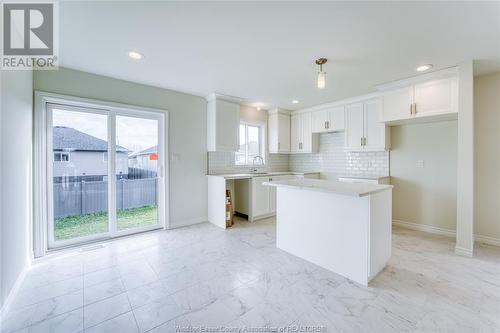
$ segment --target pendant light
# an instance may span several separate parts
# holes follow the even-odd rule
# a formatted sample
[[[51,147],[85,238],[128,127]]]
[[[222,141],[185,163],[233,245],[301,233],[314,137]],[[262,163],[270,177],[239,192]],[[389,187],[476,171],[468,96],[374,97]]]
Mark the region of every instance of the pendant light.
[[[322,67],[327,61],[327,59],[325,58],[320,58],[316,60],[315,63],[320,66],[320,68],[318,74],[317,83],[317,87],[320,89],[324,89],[326,85],[326,72],[324,72]]]

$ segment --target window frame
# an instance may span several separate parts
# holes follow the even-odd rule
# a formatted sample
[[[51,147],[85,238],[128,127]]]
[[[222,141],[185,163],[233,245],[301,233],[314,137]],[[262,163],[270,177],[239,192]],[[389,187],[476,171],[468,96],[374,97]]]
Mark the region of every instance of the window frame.
[[[256,164],[256,166],[265,167],[267,158],[266,157],[266,123],[262,122],[253,122],[249,121],[241,120],[239,124],[239,130],[242,125],[246,126],[245,127],[245,145],[246,149],[245,154],[245,163],[237,163],[237,156],[239,153],[239,149],[234,155],[234,163],[235,167],[248,167],[252,166],[252,162],[248,158],[248,127],[257,127],[259,131],[259,150],[258,155],[262,157],[264,163],[260,164]],[[238,139],[239,141],[239,134]]]
[[[58,151],[53,151],[53,162],[62,163],[66,163],[70,162],[70,152]],[[62,157],[64,155],[68,156],[67,157],[67,160],[63,160]],[[60,157],[59,156],[59,160],[56,160],[55,156],[56,156],[57,153]]]

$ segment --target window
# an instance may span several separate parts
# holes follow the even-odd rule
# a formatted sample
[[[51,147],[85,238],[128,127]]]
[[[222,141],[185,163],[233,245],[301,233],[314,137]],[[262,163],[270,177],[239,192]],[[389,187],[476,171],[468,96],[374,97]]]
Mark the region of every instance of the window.
[[[69,153],[65,152],[54,152],[54,162],[69,162]]]
[[[264,134],[263,126],[253,125],[244,123],[240,123],[239,135],[240,137],[239,147],[239,151],[235,155],[235,165],[252,165],[255,156],[260,156],[264,158],[263,140]],[[259,159],[255,159],[255,165],[263,165],[263,161]]]

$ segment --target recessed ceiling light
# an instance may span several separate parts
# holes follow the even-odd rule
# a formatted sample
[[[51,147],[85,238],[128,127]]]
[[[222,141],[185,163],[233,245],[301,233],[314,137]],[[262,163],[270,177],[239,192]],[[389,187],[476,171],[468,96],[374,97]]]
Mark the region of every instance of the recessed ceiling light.
[[[297,104],[301,102],[298,100],[292,100],[292,104]]]
[[[135,60],[139,60],[143,58],[144,56],[144,55],[138,52],[134,51],[130,51],[128,54],[130,58],[134,59]]]
[[[421,72],[426,71],[432,68],[434,66],[431,64],[426,64],[424,65],[418,66],[416,69],[416,71]]]
[[[259,112],[261,109],[261,107],[259,106],[256,108]]]

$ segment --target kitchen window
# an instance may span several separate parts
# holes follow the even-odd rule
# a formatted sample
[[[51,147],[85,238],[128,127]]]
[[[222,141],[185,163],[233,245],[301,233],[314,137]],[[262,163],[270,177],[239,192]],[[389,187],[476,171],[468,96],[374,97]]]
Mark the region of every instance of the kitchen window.
[[[235,164],[239,166],[249,166],[253,164],[253,161],[256,156],[261,156],[264,160],[265,156],[264,151],[264,125],[251,124],[242,122],[239,129],[239,151],[235,155]],[[255,159],[255,165],[264,165],[264,161],[259,159]]]

